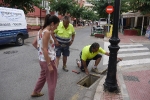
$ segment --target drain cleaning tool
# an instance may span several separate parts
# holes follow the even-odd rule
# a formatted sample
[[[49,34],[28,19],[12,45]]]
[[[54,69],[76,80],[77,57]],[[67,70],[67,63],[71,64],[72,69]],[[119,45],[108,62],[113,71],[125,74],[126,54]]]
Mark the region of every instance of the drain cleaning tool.
[[[79,74],[81,73],[74,70],[71,71],[77,74]]]

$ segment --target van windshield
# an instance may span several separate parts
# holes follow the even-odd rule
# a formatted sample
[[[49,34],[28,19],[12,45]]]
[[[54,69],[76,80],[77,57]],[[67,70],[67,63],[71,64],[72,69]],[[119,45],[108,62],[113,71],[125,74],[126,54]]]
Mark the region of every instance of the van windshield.
[[[106,19],[100,19],[100,21],[106,21]]]

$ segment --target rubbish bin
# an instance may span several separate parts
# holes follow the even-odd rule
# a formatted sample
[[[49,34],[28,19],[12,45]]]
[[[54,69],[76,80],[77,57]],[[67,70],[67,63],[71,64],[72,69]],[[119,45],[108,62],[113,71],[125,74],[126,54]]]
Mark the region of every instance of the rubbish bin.
[[[106,37],[110,38],[112,35],[113,25],[111,24],[109,25],[108,24],[104,26],[104,33]],[[108,30],[108,26],[109,26],[109,32]]]

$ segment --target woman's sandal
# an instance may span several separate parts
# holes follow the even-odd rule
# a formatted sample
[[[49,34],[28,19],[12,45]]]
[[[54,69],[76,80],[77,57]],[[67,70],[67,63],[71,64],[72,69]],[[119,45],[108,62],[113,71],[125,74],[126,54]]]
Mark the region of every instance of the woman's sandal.
[[[36,94],[32,94],[31,97],[40,97],[44,95],[43,93],[40,93]]]

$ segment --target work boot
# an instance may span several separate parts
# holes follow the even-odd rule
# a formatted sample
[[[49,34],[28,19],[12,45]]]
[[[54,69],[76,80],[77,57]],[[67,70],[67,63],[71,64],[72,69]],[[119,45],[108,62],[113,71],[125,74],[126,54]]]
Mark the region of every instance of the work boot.
[[[63,66],[63,68],[62,69],[66,72],[68,72],[67,66]]]
[[[81,68],[81,61],[77,59],[76,58],[76,63],[78,67],[78,69],[79,67],[81,71],[84,72],[85,72],[84,68]]]
[[[97,68],[92,68],[91,71],[96,73],[97,74],[101,74],[101,72],[99,72]]]
[[[79,68],[81,67],[81,61],[77,59],[76,58],[76,63]]]

